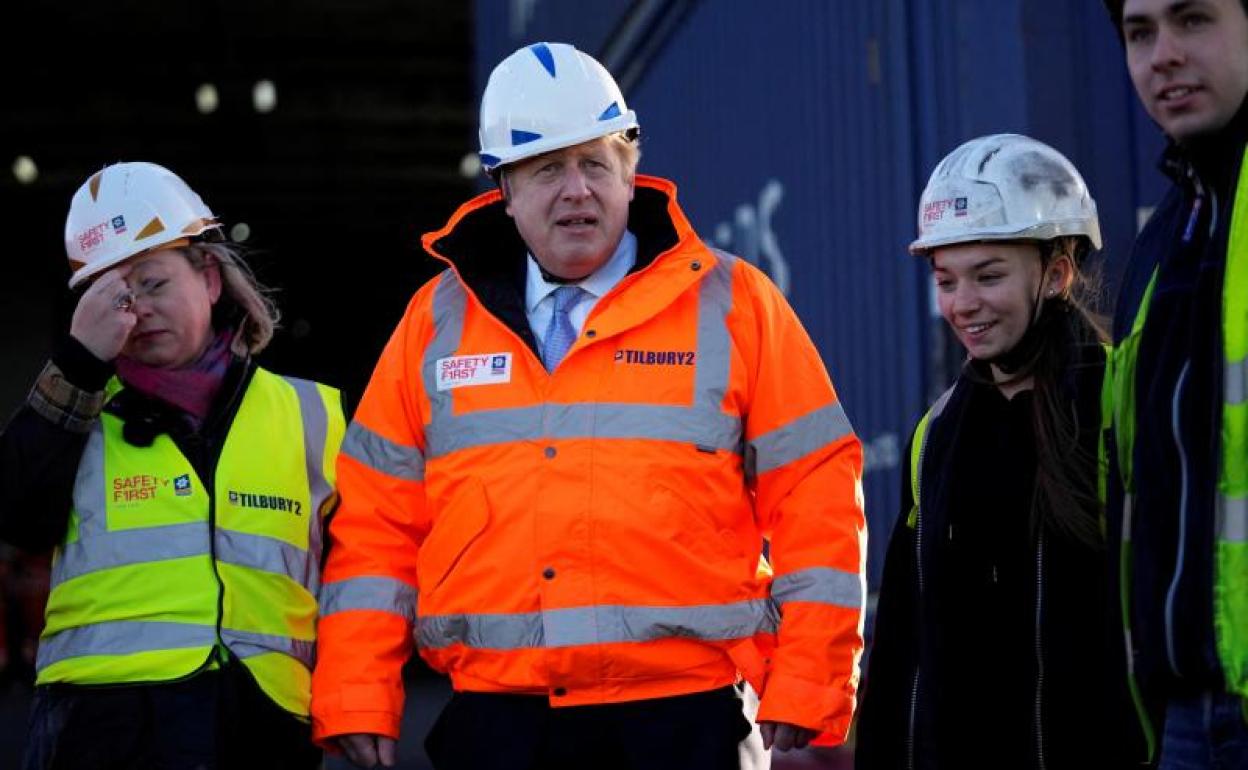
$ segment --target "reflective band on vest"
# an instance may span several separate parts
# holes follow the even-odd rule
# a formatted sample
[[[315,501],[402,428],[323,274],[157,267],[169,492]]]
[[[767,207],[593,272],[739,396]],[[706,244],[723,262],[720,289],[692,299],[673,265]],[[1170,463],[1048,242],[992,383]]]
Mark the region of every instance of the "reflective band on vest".
[[[1223,291],[1224,391],[1222,420],[1219,495],[1215,512],[1214,620],[1219,656],[1229,689],[1248,700],[1248,403],[1245,398],[1248,363],[1248,151],[1247,147],[1240,168],[1231,219]]]
[[[912,507],[907,519],[907,526],[913,529],[917,527],[920,512],[921,490],[922,483],[921,468],[926,449],[931,422],[941,416],[956,388],[956,383],[944,392],[924,415],[916,427],[911,442],[910,473],[910,483],[912,499]]]
[[[246,391],[217,461],[211,493],[167,434],[158,436],[150,447],[132,447],[122,438],[122,421],[106,413],[95,423],[79,464],[69,531],[54,563],[46,626],[38,654],[39,683],[109,684],[177,679],[203,666],[214,646],[222,644],[251,668],[262,688],[284,709],[307,714],[307,671],[314,663],[314,636],[322,538],[322,517],[335,498],[333,458],[345,430],[336,391],[308,381],[279,377],[257,368]],[[288,663],[274,662],[267,653],[276,653]]]
[[[80,655],[80,650],[89,649],[92,655],[118,655],[180,648],[212,646],[216,640],[216,626],[140,621],[111,621],[68,629],[41,644],[38,664],[42,667]],[[240,660],[277,650],[297,659],[310,669],[315,662],[314,643],[275,636],[248,633],[222,628],[221,637]]]

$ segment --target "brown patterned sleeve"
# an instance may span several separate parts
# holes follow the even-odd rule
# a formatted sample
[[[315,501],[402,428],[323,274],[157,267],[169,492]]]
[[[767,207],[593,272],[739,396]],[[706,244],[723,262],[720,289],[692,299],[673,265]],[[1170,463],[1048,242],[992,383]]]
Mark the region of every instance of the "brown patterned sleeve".
[[[49,361],[37,379],[26,401],[36,413],[53,423],[70,431],[78,433],[87,433],[103,408],[104,390],[90,391],[80,389],[68,381],[56,363]]]

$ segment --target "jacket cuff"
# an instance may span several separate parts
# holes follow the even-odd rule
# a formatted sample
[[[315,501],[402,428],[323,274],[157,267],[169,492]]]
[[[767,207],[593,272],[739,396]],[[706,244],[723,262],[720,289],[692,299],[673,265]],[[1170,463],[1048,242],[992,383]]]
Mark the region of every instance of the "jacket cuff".
[[[104,388],[114,369],[110,363],[100,361],[75,339],[67,336],[61,343],[53,357],[45,366],[26,400],[33,411],[55,425],[74,433],[88,433],[102,409],[104,401]]]
[[[115,368],[112,362],[101,361],[73,336],[66,334],[54,350],[52,361],[61,371],[66,381],[81,390],[90,392],[103,391],[108,381],[113,375]]]
[[[844,742],[848,734],[854,708],[855,699],[852,693],[847,693],[829,683],[814,683],[807,680],[773,671],[767,680],[766,688],[762,696],[756,721],[761,722],[765,721],[787,723],[822,732],[821,745],[838,745]]]
[[[344,735],[357,733],[382,735],[398,740],[403,704],[403,695],[401,687],[396,693],[395,688],[382,684],[348,684],[341,687],[337,692],[314,698],[312,706],[313,740],[323,748],[336,751],[338,746],[329,739]]]

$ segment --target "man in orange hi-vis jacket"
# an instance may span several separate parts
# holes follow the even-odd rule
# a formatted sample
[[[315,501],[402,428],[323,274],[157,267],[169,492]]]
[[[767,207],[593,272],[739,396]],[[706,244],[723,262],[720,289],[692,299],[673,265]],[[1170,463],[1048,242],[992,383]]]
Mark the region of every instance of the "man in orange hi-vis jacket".
[[[312,707],[315,738],[363,766],[393,765],[404,696],[400,671],[414,646],[433,668],[450,674],[455,693],[425,743],[437,768],[737,768],[737,744],[749,731],[735,684],[745,677],[761,695],[758,719],[765,743],[784,749],[802,746],[819,731],[844,740],[854,707],[862,640],[865,534],[861,489],[861,449],[811,340],[776,287],[757,268],[700,242],[677,205],[671,182],[636,174],[638,122],[601,64],[567,44],[537,44],[518,50],[494,69],[481,102],[481,159],[500,187],[463,204],[444,228],[423,238],[424,248],[449,267],[417,292],[382,355],[345,439],[337,470],[342,503],[330,528],[331,550],[324,576]],[[766,537],[775,576],[755,572]]]

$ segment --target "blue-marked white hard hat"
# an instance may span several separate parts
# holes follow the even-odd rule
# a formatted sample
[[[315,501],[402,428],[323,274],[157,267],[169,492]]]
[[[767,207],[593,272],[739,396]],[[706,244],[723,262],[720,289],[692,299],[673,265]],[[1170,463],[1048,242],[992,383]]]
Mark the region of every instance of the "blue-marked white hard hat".
[[[481,164],[488,173],[507,164],[616,133],[640,129],[635,113],[629,110],[617,85],[608,71],[592,57],[566,43],[538,43],[520,49],[499,63],[490,75],[482,98],[479,131]]]
[[[1015,134],[996,134],[970,140],[949,153],[934,170],[921,197],[918,215],[918,238],[909,245],[911,254],[924,255],[941,246],[981,241],[1046,240],[1066,236],[1085,236],[1094,249],[1100,249],[1102,242],[1096,205],[1076,167],[1057,150],[1032,138]]]

